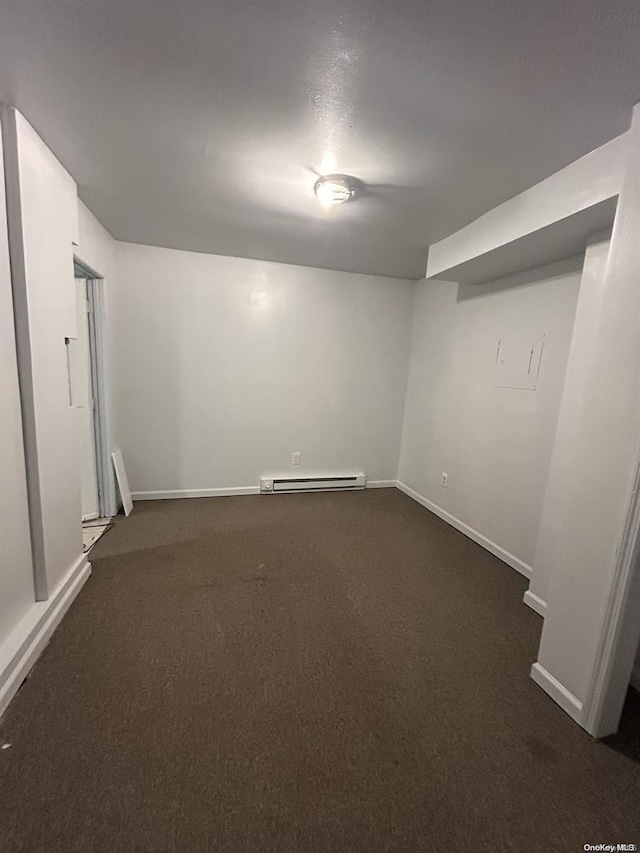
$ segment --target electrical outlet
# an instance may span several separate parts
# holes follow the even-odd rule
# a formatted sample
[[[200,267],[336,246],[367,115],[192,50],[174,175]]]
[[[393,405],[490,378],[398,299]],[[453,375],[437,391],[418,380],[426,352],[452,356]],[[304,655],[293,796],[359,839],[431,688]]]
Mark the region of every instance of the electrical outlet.
[[[448,483],[448,474],[444,472],[441,475],[441,486],[443,487],[447,487]]]
[[[299,452],[293,452],[291,456],[291,461],[293,465],[299,465],[301,462],[301,453]]]

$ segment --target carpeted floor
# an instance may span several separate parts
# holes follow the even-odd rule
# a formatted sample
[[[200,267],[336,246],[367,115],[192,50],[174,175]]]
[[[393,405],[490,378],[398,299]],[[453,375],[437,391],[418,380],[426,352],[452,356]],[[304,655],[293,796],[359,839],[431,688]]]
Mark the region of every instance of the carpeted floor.
[[[0,724],[0,782],[0,853],[274,853],[499,852],[576,853],[587,843],[640,843],[640,722],[637,694],[630,692],[622,733],[607,744],[590,739],[529,679],[542,621],[521,602],[527,582],[511,569],[394,489],[358,493],[224,498],[140,503],[92,551],[93,574]]]

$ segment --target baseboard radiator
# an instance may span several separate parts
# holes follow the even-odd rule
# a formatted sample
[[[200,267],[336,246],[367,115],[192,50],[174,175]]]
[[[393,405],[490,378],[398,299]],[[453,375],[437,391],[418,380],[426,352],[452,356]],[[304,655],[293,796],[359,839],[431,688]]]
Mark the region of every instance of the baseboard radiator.
[[[281,493],[323,491],[335,491],[364,489],[366,485],[366,476],[362,472],[357,474],[296,477],[291,476],[271,477],[263,477],[260,481],[260,493]]]

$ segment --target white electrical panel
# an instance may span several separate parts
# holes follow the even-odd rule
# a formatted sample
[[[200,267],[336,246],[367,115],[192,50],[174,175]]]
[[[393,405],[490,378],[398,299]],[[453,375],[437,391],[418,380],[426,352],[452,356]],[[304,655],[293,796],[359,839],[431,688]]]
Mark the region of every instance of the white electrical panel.
[[[494,376],[494,385],[498,387],[525,390],[536,390],[540,369],[545,336],[541,335],[537,338],[531,340],[505,335],[497,342],[495,359]]]

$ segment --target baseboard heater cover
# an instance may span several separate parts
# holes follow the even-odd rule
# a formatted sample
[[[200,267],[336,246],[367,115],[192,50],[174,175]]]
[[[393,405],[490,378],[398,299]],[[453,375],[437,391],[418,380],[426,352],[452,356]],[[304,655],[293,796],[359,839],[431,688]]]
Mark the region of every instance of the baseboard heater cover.
[[[277,477],[263,477],[260,481],[260,493],[327,491],[364,489],[366,485],[366,475],[361,473],[347,475],[302,477],[283,476]]]

